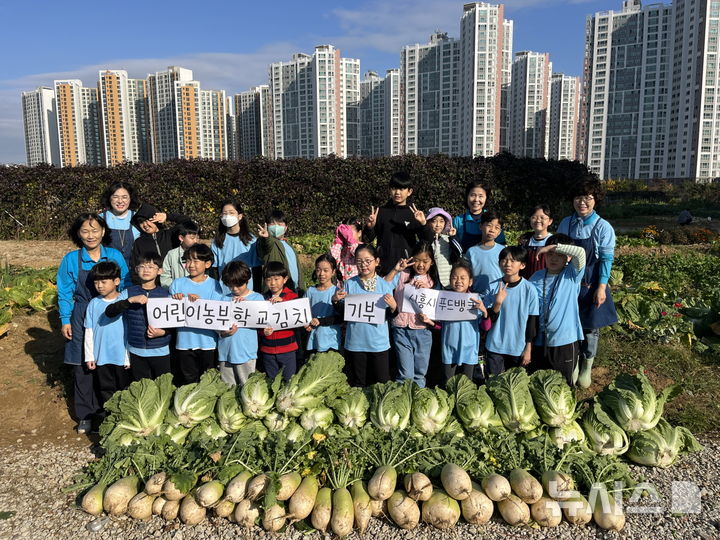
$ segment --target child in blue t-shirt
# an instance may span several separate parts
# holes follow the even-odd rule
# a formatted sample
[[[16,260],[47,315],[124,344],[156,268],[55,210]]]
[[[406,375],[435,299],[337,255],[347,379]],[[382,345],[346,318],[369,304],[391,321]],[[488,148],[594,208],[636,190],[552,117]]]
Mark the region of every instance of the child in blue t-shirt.
[[[364,387],[377,382],[386,382],[390,380],[389,359],[390,340],[388,324],[386,320],[379,324],[351,321],[347,322],[344,348],[351,386]],[[360,244],[355,251],[355,261],[358,268],[358,275],[346,281],[343,289],[337,291],[331,300],[337,305],[348,295],[367,294],[381,294],[391,313],[395,312],[397,305],[393,295],[394,283],[387,281],[377,274],[380,261],[376,247],[370,244]],[[342,312],[344,306],[338,305],[337,309]]]
[[[126,348],[125,326],[123,318],[119,315],[111,318],[104,313],[108,305],[126,298],[126,293],[118,293],[120,282],[120,267],[112,261],[97,263],[90,272],[89,276],[99,295],[90,301],[85,315],[84,350],[85,361],[89,370],[95,370],[96,384],[99,392],[101,408],[116,391],[125,389],[131,382],[129,357]]]
[[[288,230],[287,219],[285,215],[281,210],[275,209],[267,215],[265,226],[258,226],[257,254],[264,268],[270,262],[279,262],[287,269],[289,276],[286,287],[300,295],[303,289],[302,274],[297,255],[292,247],[287,241],[286,235]],[[267,284],[263,288],[263,292],[267,292]]]
[[[502,277],[502,273],[498,264],[498,257],[504,246],[496,242],[497,237],[502,233],[503,218],[495,212],[486,212],[482,214],[480,227],[482,235],[482,239],[480,243],[468,249],[464,256],[469,262],[472,268],[473,286],[472,290],[483,296],[488,294],[490,283]]]
[[[537,332],[538,298],[535,289],[529,282],[520,276],[520,271],[525,267],[527,256],[525,248],[518,246],[505,247],[500,253],[499,261],[503,277],[490,283],[490,292],[483,298],[493,324],[488,333],[485,346],[490,375],[497,375],[510,367],[527,366],[531,360],[532,342]]]
[[[545,246],[539,249],[537,253],[538,257],[544,254],[546,268],[534,273],[530,278],[530,282],[536,289],[539,301],[539,330],[534,342],[532,353],[532,362],[534,369],[555,369],[561,372],[571,386],[576,383],[578,372],[578,360],[580,352],[580,343],[584,338],[577,300],[585,270],[585,252],[583,248],[574,244],[571,238],[563,234],[556,234],[548,239]]]
[[[317,284],[308,288],[305,295],[310,301],[313,319],[305,328],[309,333],[306,350],[311,354],[317,352],[324,352],[330,350],[340,351],[342,349],[341,342],[342,335],[341,328],[342,317],[336,313],[331,299],[339,289],[333,284],[332,277],[339,278],[336,259],[328,254],[323,254],[316,259],[313,277]]]
[[[444,389],[448,380],[455,375],[458,367],[469,379],[473,379],[474,369],[478,362],[478,353],[480,345],[480,329],[487,330],[489,323],[487,310],[480,300],[472,299],[479,316],[473,320],[451,321],[442,321],[441,326],[441,355],[443,367],[442,380],[442,385]],[[450,276],[450,290],[461,293],[470,293],[473,281],[471,266],[464,260],[460,260],[452,265]],[[421,319],[425,324],[432,325],[436,324],[425,314],[420,314]]]
[[[253,328],[238,327],[236,323],[228,330],[220,332],[218,347],[219,370],[223,380],[230,385],[241,385],[245,383],[250,375],[255,371],[258,353],[258,337],[257,330]],[[264,301],[263,296],[250,290],[248,286],[251,276],[251,269],[243,261],[232,261],[223,267],[222,280],[225,286],[229,289],[230,293],[223,296],[222,300],[237,302],[250,301]]]
[[[198,382],[201,376],[206,370],[214,367],[217,344],[217,335],[214,330],[182,327],[177,329],[177,335],[175,348],[178,367],[184,384]],[[184,255],[188,276],[174,280],[170,287],[169,292],[173,298],[180,300],[187,296],[191,302],[201,298],[207,300],[219,300],[221,296],[218,282],[210,277],[206,273],[213,264],[213,255],[211,249],[207,245],[199,243],[192,246],[186,250]]]
[[[124,299],[107,306],[105,313],[110,318],[122,314],[125,321],[127,336],[127,344],[133,379],[138,380],[145,378],[154,379],[163,374],[171,372],[170,345],[171,336],[169,331],[149,326],[147,316],[146,305],[149,298],[168,298],[168,288],[157,285],[162,269],[162,258],[155,251],[140,255],[135,271],[139,284],[130,286],[125,292]]]

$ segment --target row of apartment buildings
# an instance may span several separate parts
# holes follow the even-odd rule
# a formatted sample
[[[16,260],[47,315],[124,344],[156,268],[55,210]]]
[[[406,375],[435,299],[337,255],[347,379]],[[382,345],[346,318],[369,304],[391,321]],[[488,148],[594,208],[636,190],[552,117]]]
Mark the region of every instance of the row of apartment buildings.
[[[579,97],[579,79],[552,72],[548,54],[522,52],[512,56],[513,22],[504,18],[504,6],[477,2],[464,5],[458,39],[437,31],[427,43],[402,47],[399,69],[390,69],[382,76],[369,70],[361,79],[360,60],[345,57],[332,45],[317,46],[312,54],[295,54],[289,61],[270,64],[267,83],[228,98],[223,91],[202,89],[190,70],[174,66],[141,79],[132,79],[122,70],[101,70],[96,87],[84,87],[79,80],[56,80],[53,86],[22,93],[27,158],[30,165],[44,162],[64,166],[87,164],[111,166],[118,163],[144,161],[159,163],[178,158],[249,159],[259,155],[275,159],[299,157],[312,158],[330,155],[371,157],[404,154],[494,155],[502,149],[533,157],[575,159]]]
[[[228,98],[223,91],[203,90],[188,69],[172,67],[143,79],[129,79],[124,71],[100,71],[97,88],[84,88],[79,81],[55,81],[54,88],[42,88],[22,94],[28,164],[44,162],[65,166],[85,163],[111,165],[125,161],[161,162],[177,158],[247,159],[260,155],[270,158],[341,156],[375,156],[443,153],[455,156],[490,156],[504,150],[520,156],[581,160],[602,178],[685,178],[704,179],[720,177],[720,66],[718,60],[720,0],[676,0],[671,4],[642,5],[640,0],[624,0],[620,11],[602,11],[586,18],[583,79],[554,72],[548,53],[523,51],[513,54],[513,22],[505,18],[504,6],[478,2],[464,4],[457,39],[437,31],[427,43],[404,46],[400,52],[400,67],[380,75],[371,71],[360,77],[360,60],[342,57],[338,49],[330,45],[317,46],[312,54],[295,54],[290,61],[270,64],[267,83]]]

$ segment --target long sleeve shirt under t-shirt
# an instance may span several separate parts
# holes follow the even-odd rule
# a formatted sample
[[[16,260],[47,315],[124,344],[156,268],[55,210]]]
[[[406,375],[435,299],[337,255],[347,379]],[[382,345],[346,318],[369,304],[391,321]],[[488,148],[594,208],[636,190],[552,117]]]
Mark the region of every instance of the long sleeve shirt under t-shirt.
[[[264,334],[264,329],[259,329],[258,333],[260,341],[260,345],[259,349],[262,353],[275,355],[294,351],[299,348],[296,338],[295,329],[283,330],[275,330],[272,334],[268,336]],[[282,301],[287,301],[297,299],[298,295],[286,286],[280,293],[280,297]],[[264,298],[268,300],[273,296],[268,292],[264,294]]]
[[[495,319],[492,326],[487,335],[486,348],[490,352],[518,357],[521,356],[527,343],[532,342],[536,333],[536,325],[539,308],[538,296],[534,286],[527,280],[522,278],[516,282],[507,284],[506,295],[498,314],[491,309],[495,301],[495,297],[503,280],[502,278],[491,283],[489,292],[483,299],[491,319]]]

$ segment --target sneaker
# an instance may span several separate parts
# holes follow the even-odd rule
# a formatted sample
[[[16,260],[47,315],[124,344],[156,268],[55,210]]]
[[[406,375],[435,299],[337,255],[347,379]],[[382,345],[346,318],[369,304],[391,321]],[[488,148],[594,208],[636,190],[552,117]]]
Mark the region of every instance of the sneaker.
[[[92,423],[91,420],[82,420],[78,423],[77,432],[79,434],[85,434],[90,432],[92,427]]]

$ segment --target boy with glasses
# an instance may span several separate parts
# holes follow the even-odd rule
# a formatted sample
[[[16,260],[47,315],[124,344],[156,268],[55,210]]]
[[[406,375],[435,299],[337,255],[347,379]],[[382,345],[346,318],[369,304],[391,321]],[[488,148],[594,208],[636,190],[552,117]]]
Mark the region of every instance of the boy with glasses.
[[[148,298],[167,298],[169,294],[168,288],[158,285],[162,262],[159,254],[152,252],[146,252],[139,259],[135,270],[139,283],[128,288],[126,292],[128,299],[121,300],[108,306],[105,311],[106,316],[112,318],[122,313],[126,324],[127,346],[134,381],[146,378],[153,379],[171,371],[170,350],[170,334],[165,330],[148,326],[146,306]]]

